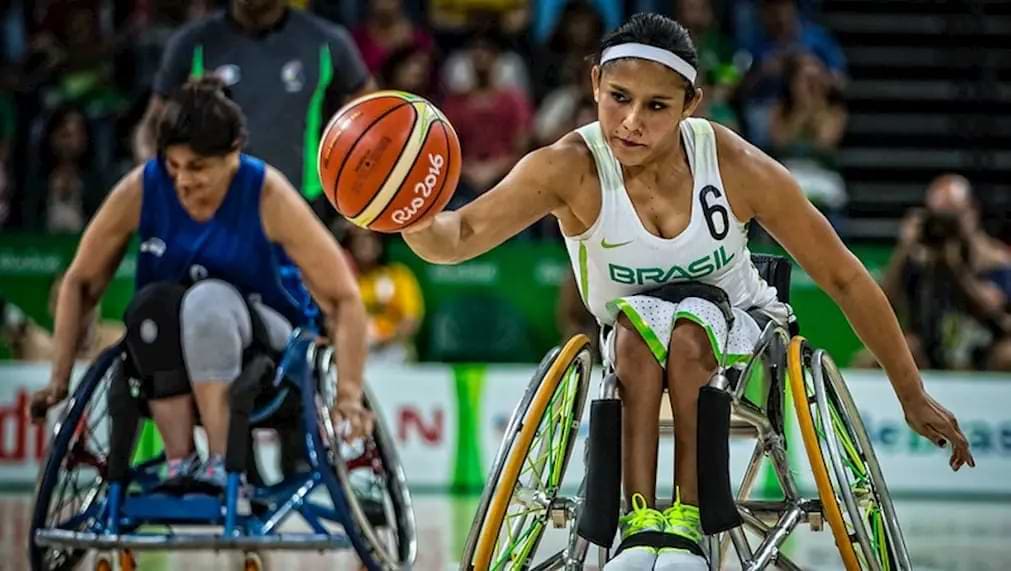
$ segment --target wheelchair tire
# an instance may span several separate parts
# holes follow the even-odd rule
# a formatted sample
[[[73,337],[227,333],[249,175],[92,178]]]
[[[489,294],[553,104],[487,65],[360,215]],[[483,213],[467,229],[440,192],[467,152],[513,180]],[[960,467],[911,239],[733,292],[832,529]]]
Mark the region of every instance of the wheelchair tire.
[[[343,504],[345,515],[344,530],[366,567],[371,571],[409,570],[415,561],[417,550],[416,526],[411,498],[403,469],[396,451],[394,442],[376,400],[368,388],[364,387],[364,406],[374,414],[375,421],[371,438],[365,440],[357,456],[351,457],[342,451],[343,445],[334,445],[337,440],[335,429],[330,421],[329,412],[335,402],[335,395],[329,389],[336,386],[336,377],[331,358],[333,349],[320,350],[317,368],[322,384],[319,388],[319,398],[313,416],[322,426],[328,452],[328,459],[333,468],[333,478],[325,478],[335,505]],[[367,491],[355,477],[360,469],[375,478],[369,481]]]
[[[847,569],[868,569],[874,571],[911,570],[911,566],[899,523],[884,479],[858,410],[838,369],[825,351],[812,349],[802,338],[797,337],[791,343],[788,357],[791,387],[805,446],[814,471],[824,514],[829,523]]]
[[[548,507],[558,493],[576,438],[588,388],[591,365],[589,340],[583,335],[575,335],[560,349],[551,350],[541,362],[524,395],[511,418],[469,533],[461,563],[461,569],[483,571],[491,569],[511,570],[528,568],[548,522]],[[536,489],[527,488],[520,481],[528,464],[533,470],[531,476],[541,478]],[[509,518],[519,518],[518,525],[507,526],[505,540],[510,545],[503,545],[502,530]],[[531,462],[530,455],[538,441],[540,457]],[[519,513],[508,513],[513,506],[521,508]],[[516,497],[519,490],[531,497]]]
[[[29,561],[33,571],[66,571],[75,568],[86,553],[85,549],[59,548],[38,545],[35,540],[37,530],[56,528],[79,531],[88,530],[101,515],[107,484],[103,474],[108,454],[108,440],[104,451],[96,450],[94,440],[87,442],[87,435],[96,436],[91,419],[96,427],[107,418],[107,404],[103,396],[109,385],[109,380],[118,370],[122,348],[117,345],[103,351],[86,372],[60,416],[37,487],[29,540]],[[79,466],[91,466],[97,473],[88,490],[79,488]],[[68,504],[65,495],[71,486],[75,496],[84,496],[75,512],[61,517]],[[50,511],[55,495],[60,495],[56,502],[54,515]],[[70,506],[74,507],[74,498],[70,498]]]

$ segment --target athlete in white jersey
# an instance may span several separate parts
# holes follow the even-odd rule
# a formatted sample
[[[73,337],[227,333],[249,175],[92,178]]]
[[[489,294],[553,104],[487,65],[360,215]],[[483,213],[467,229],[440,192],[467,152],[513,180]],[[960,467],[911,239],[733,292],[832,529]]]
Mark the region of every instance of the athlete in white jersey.
[[[419,256],[434,263],[455,263],[481,255],[550,213],[559,218],[585,304],[602,323],[615,325],[606,353],[617,374],[623,406],[623,481],[629,513],[620,520],[624,549],[607,569],[703,570],[707,565],[696,549],[660,549],[661,545],[700,541],[696,455],[697,398],[719,359],[750,353],[758,325],[743,310],[758,307],[783,320],[788,312],[751,266],[743,226],[757,219],[840,306],[865,344],[884,367],[912,428],[939,445],[952,442],[951,469],[974,462],[954,416],[926,393],[892,310],[877,284],[803,194],[783,167],[725,127],[691,117],[703,94],[694,85],[698,57],[687,31],[673,20],[654,14],[638,14],[603,40],[591,77],[599,120],[525,156],[497,186],[460,210],[443,213],[404,232],[405,240]],[[675,505],[662,513],[654,509],[659,405],[666,388],[675,417]],[[726,290],[735,309],[734,327],[729,333],[722,314],[706,301],[689,298],[674,305],[642,294],[662,283],[691,280],[713,284]],[[678,542],[665,541],[666,534],[677,536]]]

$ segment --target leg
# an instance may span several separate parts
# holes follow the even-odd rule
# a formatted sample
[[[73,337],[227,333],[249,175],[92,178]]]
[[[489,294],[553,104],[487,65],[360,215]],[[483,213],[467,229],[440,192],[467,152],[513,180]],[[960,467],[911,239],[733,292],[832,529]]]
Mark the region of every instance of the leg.
[[[697,406],[699,389],[706,384],[717,365],[705,330],[693,322],[682,320],[675,324],[669,348],[666,377],[675,424],[675,479],[682,503],[698,506],[697,457]]]
[[[623,475],[626,506],[632,506],[632,495],[638,493],[644,496],[649,506],[655,506],[655,499],[659,412],[663,386],[663,372],[649,348],[624,315],[619,315],[615,334],[616,373],[620,382],[619,389],[623,406],[622,423]]]
[[[192,411],[193,402],[190,394],[148,401],[150,410],[156,426],[163,440],[165,449],[166,459],[170,461],[186,458],[193,452],[193,431],[194,421]]]
[[[228,386],[241,372],[243,350],[251,343],[252,334],[249,314],[241,295],[233,286],[218,280],[205,280],[193,286],[184,296],[181,309],[182,345],[185,362],[192,384],[202,423],[207,434],[210,455],[223,457],[227,446],[227,434],[229,419]]]

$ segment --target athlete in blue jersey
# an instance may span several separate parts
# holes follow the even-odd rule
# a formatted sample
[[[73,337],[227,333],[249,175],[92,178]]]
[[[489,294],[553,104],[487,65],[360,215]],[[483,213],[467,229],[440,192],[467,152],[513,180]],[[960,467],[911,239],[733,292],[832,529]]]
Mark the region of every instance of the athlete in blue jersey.
[[[365,343],[366,316],[354,279],[338,246],[284,176],[258,159],[240,153],[245,137],[244,116],[215,78],[188,82],[167,104],[157,125],[158,156],[132,171],[118,183],[87,228],[61,288],[55,324],[55,357],[49,386],[33,395],[33,415],[44,414],[44,410],[65,398],[82,326],[113,276],[131,237],[138,234],[140,242],[136,272],[137,302],[157,286],[186,284],[179,303],[178,337],[185,369],[179,375],[193,391],[150,400],[151,413],[164,440],[170,475],[191,469],[193,462],[193,397],[208,437],[210,460],[202,474],[216,483],[224,478],[223,462],[228,432],[228,386],[241,372],[244,351],[254,343],[255,332],[275,351],[282,351],[292,327],[308,325],[316,316],[318,303],[335,338],[339,379],[337,414],[350,425],[352,436],[371,430],[372,418],[361,404]],[[156,328],[139,328],[139,337],[149,344],[157,335]],[[179,379],[162,376],[157,382],[178,383]]]

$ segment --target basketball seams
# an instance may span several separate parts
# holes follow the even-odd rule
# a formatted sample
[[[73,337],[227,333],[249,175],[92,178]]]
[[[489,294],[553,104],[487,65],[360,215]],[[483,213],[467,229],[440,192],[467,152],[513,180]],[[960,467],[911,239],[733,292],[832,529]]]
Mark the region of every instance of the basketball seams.
[[[371,207],[376,200],[382,196],[382,191],[386,186],[401,160],[405,151],[409,148],[412,138],[416,136],[415,131],[419,122],[422,118],[416,107],[410,129],[411,134],[398,150],[397,157],[393,162],[393,167],[388,170],[382,181],[378,186],[380,190],[357,211],[347,217],[350,219],[356,218]],[[413,101],[407,104],[414,106]],[[390,203],[394,200],[391,196]]]
[[[431,195],[429,200],[423,210],[419,211],[416,220],[410,223],[412,224],[417,221],[423,219],[430,209],[437,203],[449,177],[449,170],[448,166],[452,164],[452,146],[450,142],[448,131],[444,122],[437,118],[432,127],[438,125],[442,126],[442,131],[446,146],[447,161],[446,162],[447,167],[445,176],[443,176],[438,189]],[[377,220],[385,217],[393,206],[395,200],[391,200],[377,216]],[[405,178],[401,185],[397,190],[394,196],[399,195],[410,181]],[[430,138],[426,136],[421,149],[426,148]],[[415,167],[417,160],[416,159],[408,173]],[[419,159],[422,153],[419,153]]]
[[[365,135],[376,125],[384,119],[390,114],[405,106],[414,106],[410,101],[403,101],[385,111],[360,132],[358,136],[348,149],[342,162],[334,178],[332,194],[334,204],[338,204],[337,193],[337,184],[340,180],[344,169],[353,154],[355,149]],[[367,208],[371,201],[366,203],[358,213],[354,213],[357,215],[363,210]],[[415,121],[417,118],[417,113],[415,109]]]
[[[438,120],[438,115],[430,112],[434,107],[423,100],[412,103],[419,115],[413,130],[412,135],[404,146],[391,172],[387,175],[386,182],[375,195],[373,199],[361,213],[349,218],[351,222],[359,226],[366,227],[377,219],[382,212],[393,202],[402,184],[424,149],[424,144],[433,126]],[[391,180],[401,182],[395,186],[391,185]],[[419,131],[417,123],[422,123]]]

